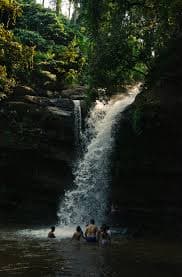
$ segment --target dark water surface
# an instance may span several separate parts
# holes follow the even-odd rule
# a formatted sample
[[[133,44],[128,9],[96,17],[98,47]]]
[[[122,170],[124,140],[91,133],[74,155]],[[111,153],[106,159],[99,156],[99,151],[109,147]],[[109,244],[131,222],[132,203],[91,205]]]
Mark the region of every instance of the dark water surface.
[[[43,236],[42,237],[26,235],[22,236],[18,232],[2,231],[1,229],[0,240],[0,276],[4,277],[9,276],[66,276],[102,277],[106,276],[111,277],[120,277],[118,276],[129,277],[137,276],[144,277],[182,277],[182,242],[172,241],[168,241],[160,239],[148,239],[128,240],[119,236],[114,236],[111,247],[102,248],[95,244],[87,244],[84,242],[71,242],[69,238],[61,238],[50,240]]]

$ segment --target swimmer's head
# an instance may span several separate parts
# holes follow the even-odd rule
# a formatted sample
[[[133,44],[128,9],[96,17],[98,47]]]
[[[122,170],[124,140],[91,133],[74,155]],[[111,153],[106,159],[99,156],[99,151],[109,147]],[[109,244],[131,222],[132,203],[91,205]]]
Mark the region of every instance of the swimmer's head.
[[[79,226],[77,226],[76,230],[77,232],[81,232],[81,227]]]
[[[51,229],[52,232],[56,231],[55,230],[55,226],[52,226]]]

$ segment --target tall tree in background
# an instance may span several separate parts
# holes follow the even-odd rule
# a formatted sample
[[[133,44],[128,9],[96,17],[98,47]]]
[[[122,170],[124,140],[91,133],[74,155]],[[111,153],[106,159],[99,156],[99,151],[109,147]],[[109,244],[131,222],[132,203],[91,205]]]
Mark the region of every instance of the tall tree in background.
[[[62,0],[50,0],[49,3],[55,8],[57,16],[58,14],[59,16],[61,12]]]
[[[73,11],[72,20],[75,25],[79,16],[79,7],[80,1],[78,0],[74,0],[72,1],[73,3]]]
[[[62,0],[56,0],[56,14],[59,15],[61,11],[61,8]]]
[[[71,9],[73,2],[73,0],[69,0],[68,14],[68,17],[70,20],[71,16]]]

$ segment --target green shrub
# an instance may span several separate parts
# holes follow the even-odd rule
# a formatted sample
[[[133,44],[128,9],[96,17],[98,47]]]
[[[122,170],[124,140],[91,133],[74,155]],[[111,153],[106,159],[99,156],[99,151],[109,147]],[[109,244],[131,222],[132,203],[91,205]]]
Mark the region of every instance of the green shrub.
[[[38,32],[26,30],[27,29],[16,29],[18,28],[14,29],[14,33],[17,38],[17,40],[21,43],[31,47],[34,46],[36,47],[36,51],[37,50],[44,52],[48,51],[51,47],[47,42]]]

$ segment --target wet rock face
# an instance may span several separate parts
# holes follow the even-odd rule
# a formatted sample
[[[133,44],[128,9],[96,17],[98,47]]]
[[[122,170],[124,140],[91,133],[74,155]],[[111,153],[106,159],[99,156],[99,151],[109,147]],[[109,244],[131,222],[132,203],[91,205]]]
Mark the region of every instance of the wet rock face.
[[[167,230],[181,222],[182,210],[182,132],[181,124],[182,120],[182,54],[181,50],[182,40],[181,36],[172,42],[171,47],[157,60],[150,77],[150,89],[145,90],[137,96],[135,102],[123,115],[117,127],[115,148],[113,156],[113,175],[112,200],[119,209],[127,218],[131,218],[135,222],[144,220],[151,224],[157,221],[162,222],[167,224]]]
[[[112,200],[124,216],[135,222],[143,221],[151,224],[157,221],[161,223],[166,223],[172,226],[176,221],[180,222],[179,218],[182,216],[182,189],[181,185],[182,177],[182,128],[181,130],[182,115],[181,102],[170,102],[156,101],[146,102],[142,100],[145,94],[141,94],[137,98],[134,104],[123,114],[117,129],[116,136],[116,142],[113,157],[113,173]],[[172,95],[173,91],[168,90],[168,93]]]
[[[16,221],[29,222],[49,223],[56,220],[56,211],[58,207],[60,197],[63,193],[66,186],[72,182],[72,172],[71,168],[75,152],[74,121],[74,104],[72,100],[49,99],[45,97],[38,97],[34,95],[26,95],[22,94],[20,100],[14,100],[1,104],[0,111],[0,169],[1,173],[0,178],[0,198],[1,216],[8,220],[8,218]]]

